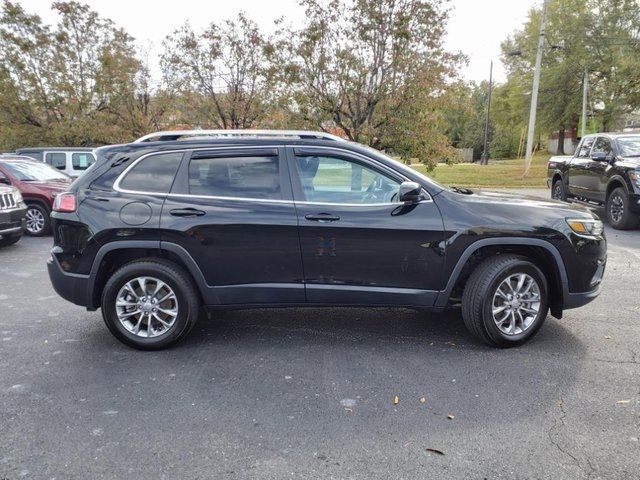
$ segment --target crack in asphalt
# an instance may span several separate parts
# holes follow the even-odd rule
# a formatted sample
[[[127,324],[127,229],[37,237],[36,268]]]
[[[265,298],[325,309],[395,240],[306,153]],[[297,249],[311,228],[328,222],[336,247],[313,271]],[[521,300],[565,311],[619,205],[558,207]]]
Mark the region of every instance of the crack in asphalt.
[[[561,396],[558,402],[558,406],[562,414],[554,420],[554,424],[547,432],[548,437],[552,445],[553,445],[563,454],[571,458],[577,467],[586,475],[586,479],[589,480],[596,471],[589,458],[586,458],[586,462],[590,468],[587,470],[582,466],[582,462],[568,450],[562,447],[558,441],[554,439],[552,433],[558,426],[558,432],[562,429],[566,427],[565,421],[566,417],[566,412],[564,408],[564,398]]]

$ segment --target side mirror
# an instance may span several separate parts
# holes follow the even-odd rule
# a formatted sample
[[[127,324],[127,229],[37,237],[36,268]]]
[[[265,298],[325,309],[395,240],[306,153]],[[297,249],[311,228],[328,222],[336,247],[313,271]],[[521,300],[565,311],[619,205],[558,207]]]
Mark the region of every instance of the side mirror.
[[[593,152],[591,155],[591,159],[595,161],[602,161],[600,162],[608,161],[608,154],[604,152]]]
[[[0,184],[5,184],[10,185],[11,183],[7,177],[1,174],[0,175]]]
[[[422,188],[418,183],[410,181],[405,181],[400,185],[398,197],[400,202],[407,203],[416,203],[423,199]]]

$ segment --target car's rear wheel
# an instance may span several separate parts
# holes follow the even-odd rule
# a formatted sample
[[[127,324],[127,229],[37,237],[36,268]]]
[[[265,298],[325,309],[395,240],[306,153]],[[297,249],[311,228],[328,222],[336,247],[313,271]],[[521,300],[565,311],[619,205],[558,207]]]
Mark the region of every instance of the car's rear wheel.
[[[462,314],[466,327],[475,337],[492,346],[499,347],[509,347],[521,345],[535,335],[546,319],[548,308],[548,289],[546,277],[538,267],[526,258],[515,255],[505,254],[489,258],[480,264],[470,276],[464,290],[462,302]]]
[[[49,234],[51,223],[49,213],[45,208],[37,204],[31,204],[27,206],[26,219],[26,233],[33,236],[43,236]]]
[[[22,235],[7,235],[0,238],[0,247],[4,247],[12,245],[16,243],[20,240],[21,236]]]
[[[629,198],[623,187],[617,187],[609,195],[606,202],[606,210],[608,222],[613,228],[621,230],[627,230],[637,228],[639,223],[638,216],[631,212],[629,202]]]
[[[111,332],[122,342],[135,348],[146,350],[154,350],[166,348],[176,343],[188,333],[197,321],[200,310],[200,301],[196,287],[188,274],[181,268],[172,262],[161,259],[142,259],[125,265],[115,272],[106,283],[102,298],[102,310],[104,321]]]
[[[556,179],[552,185],[551,194],[552,199],[563,201],[566,201],[566,194],[564,185],[561,179]]]

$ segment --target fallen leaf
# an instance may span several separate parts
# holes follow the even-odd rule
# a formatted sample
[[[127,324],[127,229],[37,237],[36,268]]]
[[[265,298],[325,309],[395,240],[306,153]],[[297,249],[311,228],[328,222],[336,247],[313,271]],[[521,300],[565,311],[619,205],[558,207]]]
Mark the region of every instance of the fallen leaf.
[[[612,337],[608,335],[605,335],[604,338],[607,339],[611,339]]]
[[[393,397],[393,405],[397,405],[398,404],[400,400],[398,396],[397,395]]]
[[[438,449],[430,448],[426,448],[426,451],[429,452],[440,455],[445,455],[444,452]]]
[[[448,416],[447,414],[447,418],[450,420],[453,420],[455,418],[454,415],[450,414]]]
[[[631,403],[631,400],[620,400],[615,403],[617,404],[627,404]]]
[[[421,397],[420,399],[420,403],[424,403],[422,404],[426,403],[427,399],[426,401],[426,397]]]

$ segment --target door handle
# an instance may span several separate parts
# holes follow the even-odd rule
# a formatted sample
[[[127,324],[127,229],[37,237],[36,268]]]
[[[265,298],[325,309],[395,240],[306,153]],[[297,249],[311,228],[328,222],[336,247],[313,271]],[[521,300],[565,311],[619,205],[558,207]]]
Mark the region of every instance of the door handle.
[[[174,209],[170,210],[170,215],[178,217],[191,217],[202,216],[206,214],[206,211],[199,210],[192,208],[184,208],[182,209]]]
[[[340,220],[340,217],[326,213],[321,213],[317,214],[309,214],[305,215],[305,219],[312,221],[325,222],[331,222]]]

